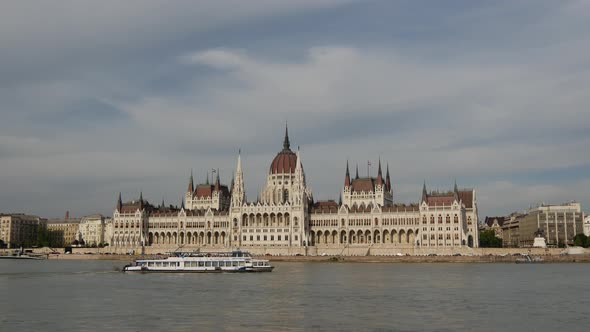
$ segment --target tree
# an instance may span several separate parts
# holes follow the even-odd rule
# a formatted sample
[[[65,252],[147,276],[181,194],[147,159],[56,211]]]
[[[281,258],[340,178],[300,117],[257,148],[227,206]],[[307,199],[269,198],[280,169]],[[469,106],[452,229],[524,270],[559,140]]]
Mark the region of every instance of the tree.
[[[590,242],[590,238],[585,235],[582,233],[578,234],[574,237],[574,246],[580,246],[586,248],[589,246]]]
[[[49,247],[50,245],[50,241],[49,232],[46,227],[40,226],[38,227],[37,236],[37,240],[36,245],[40,247]]]
[[[4,241],[0,239],[0,248],[4,248],[5,246],[5,242]]]
[[[485,230],[480,232],[479,237],[479,246],[483,248],[501,248],[502,246],[502,239],[496,237],[494,230],[489,229],[491,230]]]

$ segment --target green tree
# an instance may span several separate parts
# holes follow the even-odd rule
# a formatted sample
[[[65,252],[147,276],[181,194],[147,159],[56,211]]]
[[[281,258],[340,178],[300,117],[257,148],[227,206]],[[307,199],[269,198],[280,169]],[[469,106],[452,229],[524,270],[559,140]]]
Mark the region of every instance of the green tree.
[[[50,243],[49,238],[49,233],[46,227],[39,226],[38,228],[37,235],[37,240],[36,245],[40,247],[48,247]]]
[[[578,234],[574,237],[574,246],[580,246],[586,248],[589,246],[590,242],[590,238],[585,235],[582,233]]]
[[[502,246],[502,239],[496,237],[494,230],[489,229],[491,230],[485,230],[480,232],[479,237],[479,246],[485,248],[501,248]]]

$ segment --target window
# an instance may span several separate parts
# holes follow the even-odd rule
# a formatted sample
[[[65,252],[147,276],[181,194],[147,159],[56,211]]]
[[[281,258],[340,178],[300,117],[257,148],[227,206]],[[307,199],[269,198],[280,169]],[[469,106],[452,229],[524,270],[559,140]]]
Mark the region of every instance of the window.
[[[250,235],[250,241],[253,241],[253,235]]]
[[[285,235],[285,240],[288,241],[288,235]]]
[[[267,241],[267,237],[268,236],[264,235],[264,241]]]
[[[278,241],[281,241],[281,235],[278,235]]]
[[[271,241],[274,241],[274,235],[271,235]]]
[[[257,235],[257,241],[260,241],[260,235]]]

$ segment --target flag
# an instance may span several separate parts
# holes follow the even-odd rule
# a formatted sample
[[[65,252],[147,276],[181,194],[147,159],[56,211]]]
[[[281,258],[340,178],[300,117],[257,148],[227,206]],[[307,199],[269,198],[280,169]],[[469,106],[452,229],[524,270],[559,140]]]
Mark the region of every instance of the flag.
[[[216,170],[214,169],[212,169],[212,173],[216,173]]]
[[[369,161],[367,162],[368,166],[371,166],[371,162]]]

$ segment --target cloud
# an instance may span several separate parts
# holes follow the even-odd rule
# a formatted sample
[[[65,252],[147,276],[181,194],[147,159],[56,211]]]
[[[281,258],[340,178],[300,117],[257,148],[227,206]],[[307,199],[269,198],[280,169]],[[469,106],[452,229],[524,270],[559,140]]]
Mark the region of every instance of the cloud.
[[[389,162],[397,201],[417,201],[424,178],[432,188],[448,189],[456,177],[460,186],[475,187],[479,194],[481,214],[502,214],[537,201],[590,200],[589,194],[578,184],[589,180],[590,156],[584,152],[590,141],[588,104],[590,47],[584,34],[588,24],[582,18],[588,11],[583,1],[544,2],[530,13],[522,5],[511,2],[464,5],[457,1],[452,12],[444,8],[423,8],[417,3],[350,3],[337,1],[281,2],[260,0],[243,7],[215,2],[180,2],[173,6],[162,6],[160,2],[122,3],[83,7],[76,2],[60,2],[50,8],[0,4],[0,41],[10,51],[0,59],[0,115],[1,209],[27,209],[31,194],[38,202],[31,213],[61,215],[65,205],[74,213],[109,212],[118,191],[130,199],[142,189],[149,199],[179,202],[190,168],[202,180],[209,169],[220,167],[223,182],[229,182],[238,148],[242,149],[248,196],[253,199],[262,188],[270,162],[282,146],[284,124],[288,119],[292,148],[300,145],[307,176],[316,198],[337,198],[342,185],[345,162],[359,163],[363,175],[367,160]],[[573,169],[582,170],[560,182],[551,175],[568,173]],[[401,20],[382,20],[386,12],[396,13]],[[350,31],[350,17],[355,17],[357,31]],[[67,192],[50,196],[57,188],[67,188]],[[38,23],[22,26],[23,18]]]

